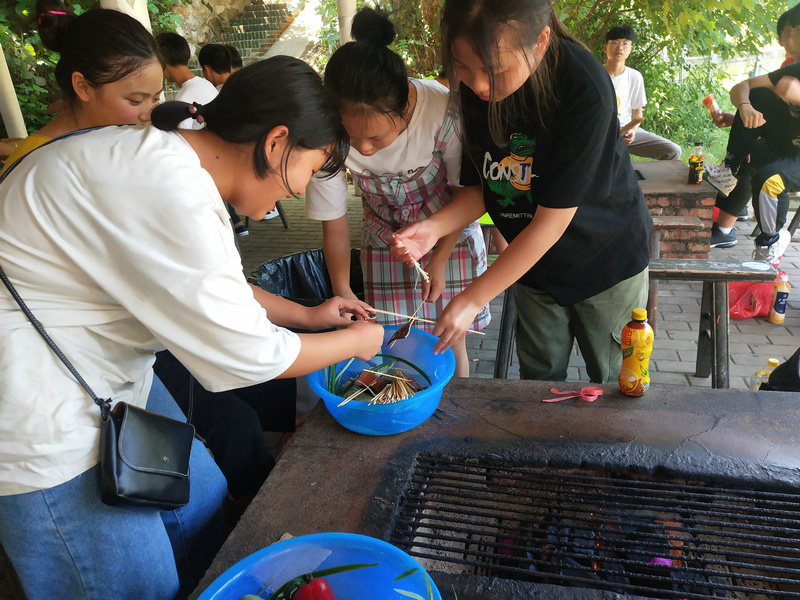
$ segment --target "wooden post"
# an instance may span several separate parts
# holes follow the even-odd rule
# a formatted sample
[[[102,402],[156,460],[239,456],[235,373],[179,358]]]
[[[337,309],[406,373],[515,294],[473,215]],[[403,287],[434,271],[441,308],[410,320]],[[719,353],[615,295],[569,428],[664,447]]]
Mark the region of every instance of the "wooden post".
[[[356,12],[356,0],[337,0],[337,9],[340,38],[340,47],[351,40],[351,31],[352,21]]]
[[[100,5],[102,8],[118,10],[135,18],[143,24],[148,31],[152,33],[148,8],[146,0],[100,0]]]
[[[0,50],[0,115],[6,130],[9,137],[14,138],[23,138],[27,137],[27,132],[22,114],[8,67],[6,61],[5,54]]]

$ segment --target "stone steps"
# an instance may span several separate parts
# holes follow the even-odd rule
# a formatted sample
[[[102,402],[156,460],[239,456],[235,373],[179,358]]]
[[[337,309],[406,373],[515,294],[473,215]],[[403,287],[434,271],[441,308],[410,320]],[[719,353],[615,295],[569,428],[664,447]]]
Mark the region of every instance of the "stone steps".
[[[252,63],[261,58],[277,39],[305,4],[305,0],[294,0],[290,2],[278,2],[272,3],[262,0],[257,0],[252,4],[246,7],[239,15],[229,23],[221,34],[215,37],[215,43],[229,44],[237,48],[243,58],[245,65]]]
[[[305,0],[290,2],[271,3],[263,0],[255,0],[254,4],[248,6],[226,26],[222,33],[214,36],[213,43],[233,45],[240,53],[246,66],[261,59],[299,12],[305,6]],[[169,85],[165,91],[166,100],[173,100],[178,90],[174,85]],[[202,70],[197,65],[190,69],[197,76],[203,76]]]

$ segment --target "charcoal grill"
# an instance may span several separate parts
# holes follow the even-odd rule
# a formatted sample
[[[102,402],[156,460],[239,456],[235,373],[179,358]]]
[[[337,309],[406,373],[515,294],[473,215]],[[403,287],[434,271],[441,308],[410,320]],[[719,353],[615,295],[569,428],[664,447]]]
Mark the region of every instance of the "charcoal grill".
[[[615,386],[604,386],[604,395],[592,404],[579,399],[544,405],[554,386],[563,392],[570,384],[501,380],[453,380],[446,386],[440,406],[448,424],[433,420],[402,434],[378,437],[359,435],[341,428],[320,405],[308,418],[227,541],[198,588],[199,592],[230,566],[288,533],[296,535],[326,531],[356,532],[393,542],[425,563],[446,600],[556,600],[640,598],[728,598],[762,600],[800,597],[800,558],[800,398],[797,394],[653,386],[643,398],[625,398]]]
[[[533,467],[498,460],[455,457],[421,453],[413,470],[409,487],[403,496],[390,541],[421,561],[431,571],[448,571],[455,565],[461,572],[551,584],[601,589],[656,598],[762,598],[765,593],[774,598],[800,598],[800,492],[772,492],[720,487],[698,481],[660,482],[652,477]]]

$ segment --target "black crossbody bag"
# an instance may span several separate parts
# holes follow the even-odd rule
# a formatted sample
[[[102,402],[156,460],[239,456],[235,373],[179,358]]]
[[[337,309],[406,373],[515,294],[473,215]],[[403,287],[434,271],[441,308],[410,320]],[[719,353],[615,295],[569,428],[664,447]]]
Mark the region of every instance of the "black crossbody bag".
[[[111,410],[111,399],[100,399],[57,346],[31,312],[0,266],[0,278],[35,328],[100,409],[101,421],[100,463],[102,480],[102,501],[110,505],[123,504],[154,507],[165,510],[172,510],[186,505],[189,500],[189,463],[192,443],[195,433],[194,426],[119,401]]]
[[[11,295],[38,332],[99,408],[101,413],[101,432],[100,459],[102,502],[111,505],[147,506],[164,510],[173,510],[188,504],[190,495],[189,466],[192,443],[196,429],[189,423],[180,422],[156,413],[118,401],[112,410],[110,399],[100,399],[57,346],[34,316],[0,266],[0,277]],[[3,176],[1,182],[19,161],[18,160]]]

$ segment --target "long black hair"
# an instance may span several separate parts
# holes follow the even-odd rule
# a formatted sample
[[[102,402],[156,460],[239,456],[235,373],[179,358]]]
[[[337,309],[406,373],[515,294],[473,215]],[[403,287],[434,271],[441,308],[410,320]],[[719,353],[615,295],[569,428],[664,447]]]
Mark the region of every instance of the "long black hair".
[[[324,82],[334,101],[340,109],[346,106],[365,112],[369,110],[388,115],[406,116],[409,89],[407,70],[401,57],[387,47],[395,38],[396,30],[387,13],[380,8],[365,7],[358,11],[352,22],[352,35],[355,40],[344,45],[331,56],[325,69]]]
[[[40,0],[37,4],[37,14],[39,25],[39,36],[46,47],[59,53],[60,58],[55,69],[55,78],[62,92],[64,100],[68,105],[77,98],[72,82],[72,73],[80,72],[90,86],[96,87],[117,81],[140,69],[156,59],[161,64],[161,58],[154,39],[141,23],[132,17],[118,11],[109,9],[94,9],[77,16],[67,11],[63,4],[56,4],[51,0]]]
[[[333,175],[342,168],[349,149],[349,138],[342,124],[340,115],[323,86],[320,76],[302,60],[287,56],[276,56],[248,66],[232,74],[213,101],[197,109],[204,121],[205,128],[228,142],[238,144],[256,144],[253,153],[254,172],[262,179],[274,171],[266,158],[265,145],[267,136],[275,127],[284,126],[288,129],[289,141],[281,161],[280,174],[286,189],[293,194],[287,179],[287,165],[290,151],[296,148],[309,150],[331,147],[330,154],[321,172]],[[155,107],[151,114],[151,123],[160,130],[175,131],[180,122],[190,116],[189,103],[172,101]]]
[[[504,139],[503,124],[523,111],[531,111],[545,127],[544,116],[556,102],[553,93],[555,70],[559,57],[559,41],[565,39],[582,46],[581,42],[569,33],[557,17],[550,0],[445,0],[442,13],[443,62],[451,82],[457,81],[453,63],[452,46],[454,39],[462,37],[467,39],[487,70],[492,94],[495,88],[494,74],[498,51],[498,43],[501,33],[507,33],[515,48],[525,53],[532,73],[527,83],[533,97],[533,106],[515,105],[513,101],[491,102],[489,108],[489,124],[493,140],[502,147],[507,145],[508,140]],[[531,52],[545,26],[549,26],[551,31],[550,42],[540,62],[536,62]],[[458,86],[453,85],[454,92]]]

